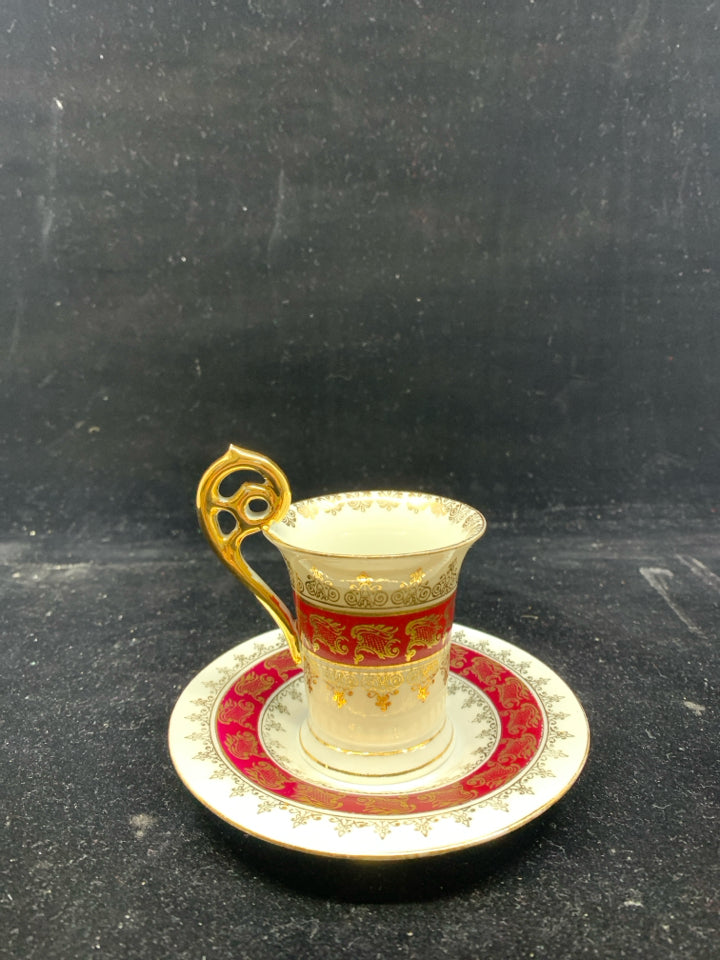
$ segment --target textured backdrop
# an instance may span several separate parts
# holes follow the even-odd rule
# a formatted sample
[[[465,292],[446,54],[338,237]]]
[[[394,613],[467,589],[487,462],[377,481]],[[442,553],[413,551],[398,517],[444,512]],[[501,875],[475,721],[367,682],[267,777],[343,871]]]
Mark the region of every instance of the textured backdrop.
[[[191,496],[200,471],[231,441],[260,449],[282,462],[298,495],[375,485],[429,488],[470,500],[497,519],[539,509],[636,503],[694,504],[702,513],[718,503],[718,287],[715,252],[720,242],[720,106],[716,65],[718,12],[706,3],[501,3],[406,4],[281,2],[124,4],[95,0],[80,11],[75,3],[6,2],[2,16],[0,137],[2,379],[8,417],[2,441],[9,481],[5,524],[12,529],[152,532],[194,528]]]

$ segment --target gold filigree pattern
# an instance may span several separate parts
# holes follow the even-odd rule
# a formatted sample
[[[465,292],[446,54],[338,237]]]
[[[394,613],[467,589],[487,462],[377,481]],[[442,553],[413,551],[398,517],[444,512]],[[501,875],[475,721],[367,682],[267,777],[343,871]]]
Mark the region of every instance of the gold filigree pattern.
[[[319,651],[321,645],[337,655],[346,655],[349,650],[348,642],[344,639],[342,625],[328,617],[312,613],[308,618],[313,629],[312,636],[312,646],[315,651]]]
[[[351,581],[335,581],[318,567],[313,567],[310,572],[302,576],[296,571],[290,570],[290,577],[293,588],[299,596],[318,601],[325,605],[353,611],[386,608],[410,608],[441,601],[451,596],[457,587],[459,571],[458,563],[453,560],[446,569],[432,582],[422,570],[415,571],[390,593],[382,583],[362,571]]]
[[[301,595],[306,595],[316,600],[328,603],[335,604],[340,598],[340,593],[331,580],[322,571],[315,567],[313,567],[303,584],[299,577],[295,577],[295,587]]]
[[[444,679],[448,660],[448,651],[444,650],[425,659],[395,666],[369,668],[361,666],[355,667],[335,664],[314,655],[306,650],[305,669],[309,669],[332,690],[375,690],[386,692],[406,684],[429,684],[438,676]]]
[[[356,642],[354,657],[354,662],[359,665],[365,658],[365,654],[377,656],[380,660],[392,659],[398,656],[400,652],[400,646],[397,636],[397,628],[387,624],[358,624],[351,629],[351,636]]]
[[[234,692],[239,696],[250,696],[257,700],[261,698],[263,694],[273,686],[274,680],[268,675],[246,674],[237,681],[233,688]]]
[[[444,638],[447,631],[445,618],[437,614],[430,614],[409,622],[405,628],[411,642],[406,647],[405,659],[408,661],[412,660],[419,649],[429,649],[441,642]]]
[[[405,581],[401,582],[400,586],[391,593],[390,600],[392,605],[398,607],[411,607],[416,605],[429,603],[434,600],[438,600],[450,595],[457,588],[459,569],[457,561],[453,560],[439,578],[433,583],[426,582],[426,574],[421,570],[416,571]]]
[[[365,573],[360,573],[355,582],[351,583],[344,595],[344,601],[347,606],[354,609],[363,608],[377,608],[385,606],[388,600],[388,596],[381,583],[377,582]]]

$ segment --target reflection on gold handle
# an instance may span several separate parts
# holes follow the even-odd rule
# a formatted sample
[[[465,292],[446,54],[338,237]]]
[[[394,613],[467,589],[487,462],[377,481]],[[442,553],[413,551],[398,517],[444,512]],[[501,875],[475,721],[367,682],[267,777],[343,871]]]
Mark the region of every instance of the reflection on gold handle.
[[[287,478],[274,462],[260,454],[230,444],[226,453],[212,464],[204,474],[198,486],[196,504],[201,526],[218,556],[253,593],[278,624],[286,638],[295,662],[299,664],[301,658],[294,619],[284,603],[252,569],[243,558],[241,548],[244,539],[276,520],[282,519],[291,504],[291,493]],[[261,474],[262,482],[245,482],[233,493],[226,497],[220,493],[221,482],[234,473],[248,470]],[[219,524],[223,514],[231,516],[235,525],[226,533]],[[262,505],[261,509],[255,508],[258,503]]]

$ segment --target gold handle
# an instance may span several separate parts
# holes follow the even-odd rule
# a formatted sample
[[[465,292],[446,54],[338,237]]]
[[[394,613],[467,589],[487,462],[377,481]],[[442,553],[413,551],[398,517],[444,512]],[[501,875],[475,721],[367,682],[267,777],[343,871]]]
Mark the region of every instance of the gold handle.
[[[200,524],[217,555],[252,592],[281,628],[296,664],[301,662],[300,651],[295,622],[286,605],[252,569],[242,556],[241,548],[244,538],[256,533],[275,520],[283,519],[291,503],[291,494],[288,481],[281,469],[270,459],[260,454],[230,444],[226,453],[212,464],[203,475],[198,486],[196,503]],[[233,493],[227,497],[221,494],[220,487],[223,481],[232,474],[244,470],[251,470],[262,475],[262,482],[246,481]],[[225,533],[220,525],[221,514],[229,514],[235,522],[233,528]],[[253,503],[259,501],[265,504],[264,509],[253,509]]]

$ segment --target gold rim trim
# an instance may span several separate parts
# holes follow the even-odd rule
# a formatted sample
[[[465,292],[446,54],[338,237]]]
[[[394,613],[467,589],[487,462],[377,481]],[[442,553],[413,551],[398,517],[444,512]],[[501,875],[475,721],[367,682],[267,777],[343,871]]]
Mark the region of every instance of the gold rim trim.
[[[362,497],[377,501],[390,498],[397,499],[397,505],[406,504],[412,498],[417,498],[427,503],[450,504],[465,513],[468,519],[472,518],[476,523],[476,529],[471,533],[437,547],[404,552],[386,551],[380,553],[327,551],[299,546],[282,537],[276,530],[283,523],[283,519],[269,519],[262,527],[264,535],[278,547],[284,547],[311,556],[344,559],[364,559],[373,560],[435,555],[473,544],[483,536],[487,529],[487,521],[483,514],[474,507],[456,500],[418,491],[351,491],[309,498],[292,503],[283,518],[310,504],[332,503],[334,498],[347,504]]]
[[[417,772],[436,762],[448,752],[454,743],[454,731],[452,731],[448,743],[435,755],[417,766],[387,773],[367,773],[335,767],[319,759],[308,749],[303,740],[301,727],[299,734],[300,746],[310,759],[325,769],[333,772],[355,777],[370,778],[376,779],[382,777],[386,778],[403,777]],[[324,740],[313,731],[308,722],[308,729],[312,737],[325,747],[341,755],[370,760],[377,758],[399,756],[405,754],[409,756],[416,751],[426,747],[439,737],[451,723],[447,717],[443,721],[442,727],[434,735],[422,742],[411,747],[393,751],[355,751],[337,747]]]
[[[324,605],[316,601],[311,602],[306,599],[304,595],[300,594],[300,599],[307,605],[328,614],[340,614],[357,617],[359,619],[369,619],[381,617],[383,620],[395,617],[410,616],[416,613],[421,613],[447,603],[457,591],[457,586],[447,595],[423,604],[414,605],[410,607],[401,609],[381,607],[371,608],[361,608],[339,605],[334,606]]]

